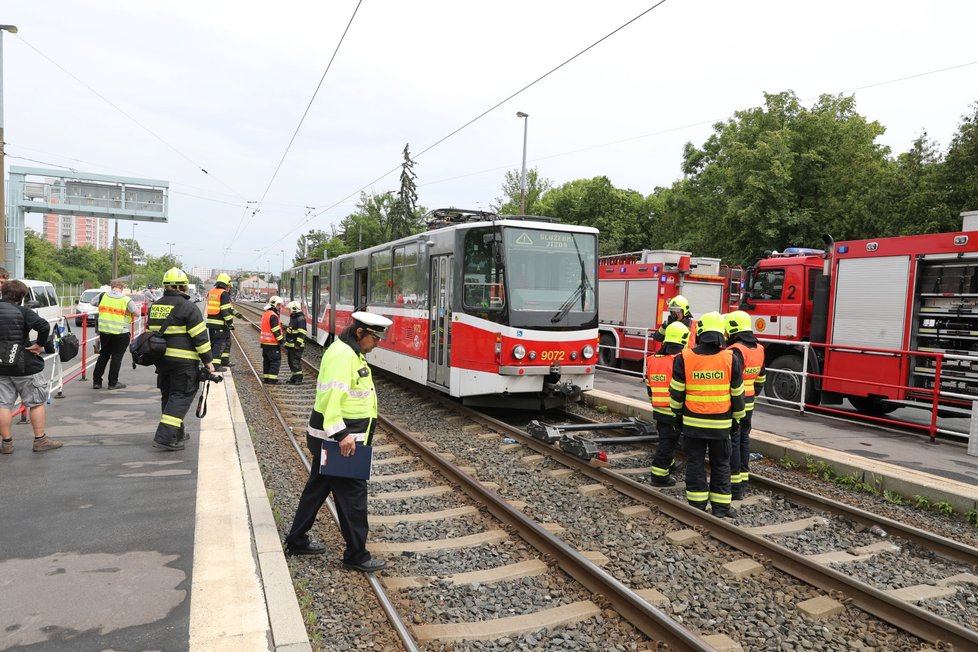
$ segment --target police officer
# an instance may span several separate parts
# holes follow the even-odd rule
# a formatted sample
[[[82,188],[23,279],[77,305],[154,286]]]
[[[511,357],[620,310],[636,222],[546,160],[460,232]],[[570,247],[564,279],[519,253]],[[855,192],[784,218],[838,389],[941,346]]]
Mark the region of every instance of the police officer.
[[[278,296],[272,296],[265,308],[261,321],[260,342],[263,360],[263,384],[278,384],[278,373],[281,361],[281,351],[280,347],[284,339],[279,318],[279,310],[283,300]]]
[[[285,541],[286,553],[296,555],[323,554],[326,546],[309,538],[308,534],[324,501],[332,492],[346,546],[343,556],[343,567],[368,572],[385,568],[385,561],[372,558],[366,548],[368,530],[367,509],[367,484],[365,480],[327,476],[319,473],[322,440],[331,438],[339,442],[340,454],[347,456],[354,454],[358,442],[370,445],[378,414],[377,399],[370,370],[364,356],[375,348],[392,321],[384,317],[367,312],[353,312],[353,320],[329,347],[323,356],[318,377],[318,387],[308,427],[307,446],[312,456],[310,474],[299,501],[293,523]]]
[[[187,436],[184,426],[184,418],[191,405],[199,386],[199,367],[202,362],[210,373],[215,371],[205,322],[200,312],[189,299],[187,292],[190,283],[184,271],[175,267],[168,270],[163,277],[164,294],[150,308],[147,329],[162,333],[166,340],[167,347],[162,360],[156,365],[157,385],[161,393],[162,414],[155,434],[153,446],[166,451],[175,451],[184,449]]]
[[[728,347],[741,357],[743,365],[745,416],[733,425],[731,433],[731,470],[732,500],[742,500],[747,488],[749,479],[750,437],[755,398],[762,390],[766,381],[764,347],[757,340],[752,330],[750,314],[739,310],[724,316]]]
[[[222,364],[226,361],[225,353],[230,347],[230,332],[233,328],[234,311],[231,302],[229,288],[231,280],[229,274],[222,273],[217,276],[217,280],[214,287],[210,289],[207,296],[206,313],[206,322],[214,359],[222,365],[217,367],[216,371],[226,371],[227,367]]]
[[[108,379],[108,389],[121,389],[127,386],[118,381],[122,363],[130,341],[130,326],[139,315],[139,309],[128,295],[123,293],[124,285],[123,281],[117,279],[110,282],[110,291],[100,295],[98,303],[98,328],[100,349],[98,357],[93,373],[93,389],[103,388],[103,374],[108,363],[109,368]]]
[[[688,300],[683,295],[676,295],[669,300],[668,305],[669,314],[666,320],[652,336],[653,341],[658,342],[664,342],[665,336],[665,330],[669,324],[679,321],[685,325],[689,331],[690,335],[688,343],[688,347],[693,348],[696,342],[696,323],[693,319],[691,313]]]
[[[731,505],[730,462],[731,444],[730,435],[734,420],[744,417],[744,393],[742,363],[740,357],[724,347],[724,324],[722,316],[715,311],[701,315],[697,326],[699,345],[692,349],[685,349],[675,359],[670,387],[671,409],[682,413],[683,433],[687,455],[686,484],[687,501],[693,506],[705,511],[707,503],[711,503],[713,514],[718,517],[735,517],[737,512]],[[708,452],[711,470],[708,484],[705,469],[705,456]]]
[[[670,406],[670,387],[675,359],[685,347],[689,338],[689,329],[680,321],[674,321],[666,327],[664,343],[660,351],[646,358],[646,385],[651,402],[659,440],[651,465],[651,485],[667,487],[674,486],[677,482],[670,476],[675,463],[673,457],[680,434],[682,419]]]
[[[306,320],[300,304],[295,300],[286,305],[290,312],[290,321],[286,331],[284,345],[287,351],[287,359],[292,375],[288,383],[293,384],[301,384],[303,380],[303,375],[301,361],[302,354],[304,350],[306,334]]]

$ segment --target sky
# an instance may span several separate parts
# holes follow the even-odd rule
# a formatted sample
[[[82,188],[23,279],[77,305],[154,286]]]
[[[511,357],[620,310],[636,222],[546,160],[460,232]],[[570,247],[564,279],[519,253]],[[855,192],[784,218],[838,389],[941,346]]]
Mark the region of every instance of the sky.
[[[3,33],[3,118],[6,164],[165,180],[170,183],[168,224],[120,222],[120,238],[133,235],[150,255],[176,254],[184,266],[278,271],[291,263],[297,237],[311,229],[329,230],[355,209],[360,192],[397,191],[404,144],[415,154],[419,206],[487,209],[499,196],[506,171],[521,169],[525,125],[528,166],[557,185],[576,179],[606,175],[614,185],[647,194],[678,179],[684,143],[703,144],[716,122],[763,103],[764,94],[793,90],[807,107],[821,94],[855,94],[857,111],[887,128],[879,142],[899,154],[924,132],[945,149],[978,96],[978,56],[973,39],[978,1],[952,0],[931,3],[871,0],[806,3],[777,0],[491,0],[278,0],[169,0],[163,3],[122,0],[34,0],[2,3],[0,23],[18,26],[18,34]],[[548,75],[554,69],[612,32],[607,38]],[[28,216],[27,225],[40,231],[40,217]]]

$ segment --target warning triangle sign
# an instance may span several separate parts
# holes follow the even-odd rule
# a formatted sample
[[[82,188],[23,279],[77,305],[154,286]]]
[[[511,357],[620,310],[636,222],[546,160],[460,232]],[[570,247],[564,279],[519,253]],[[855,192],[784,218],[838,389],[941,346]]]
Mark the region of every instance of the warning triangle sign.
[[[529,235],[525,233],[523,233],[516,239],[515,243],[521,245],[533,245],[533,242]]]

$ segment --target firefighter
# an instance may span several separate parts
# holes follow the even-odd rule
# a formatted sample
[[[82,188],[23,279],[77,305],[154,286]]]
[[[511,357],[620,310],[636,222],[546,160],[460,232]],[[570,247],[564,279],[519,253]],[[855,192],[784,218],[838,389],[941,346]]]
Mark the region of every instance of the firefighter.
[[[260,340],[263,359],[263,384],[278,384],[278,375],[281,359],[281,345],[284,339],[279,318],[279,311],[283,301],[279,296],[275,295],[270,298],[268,303],[265,307],[261,323]]]
[[[206,322],[212,348],[212,356],[221,365],[215,369],[220,372],[227,370],[226,361],[230,347],[230,331],[233,327],[234,312],[231,303],[229,288],[231,280],[230,276],[224,272],[217,276],[217,280],[213,288],[209,290],[207,297],[206,312]]]
[[[675,463],[673,458],[682,425],[681,415],[677,415],[670,406],[670,394],[669,390],[675,358],[685,347],[689,338],[690,331],[681,321],[674,321],[665,328],[665,339],[659,352],[648,357],[646,361],[646,385],[651,402],[659,440],[651,465],[651,485],[665,487],[674,486],[677,482],[670,476]]]
[[[660,343],[664,342],[665,336],[665,330],[668,325],[674,322],[679,321],[685,325],[689,331],[690,335],[688,345],[689,349],[696,345],[696,322],[692,317],[688,301],[683,295],[676,295],[669,300],[668,305],[669,315],[666,322],[660,325],[659,329],[653,335],[652,340]]]
[[[150,307],[147,329],[163,333],[167,346],[163,359],[156,365],[157,383],[162,399],[162,414],[155,434],[153,446],[166,451],[176,451],[184,449],[187,437],[184,426],[184,418],[191,405],[200,384],[200,373],[199,366],[202,362],[209,372],[214,373],[210,343],[205,322],[200,312],[186,295],[190,282],[184,271],[175,267],[168,270],[163,277],[164,295]]]
[[[731,434],[732,451],[731,456],[731,470],[732,500],[741,500],[747,490],[749,478],[750,437],[755,398],[762,390],[766,381],[765,368],[765,353],[763,345],[758,342],[752,330],[750,314],[739,310],[724,316],[728,347],[741,356],[743,368],[745,415],[739,422],[734,424]]]
[[[324,439],[330,438],[338,442],[341,456],[353,455],[360,443],[370,446],[378,415],[378,403],[366,355],[375,348],[392,322],[381,315],[358,311],[353,313],[353,320],[323,354],[317,382],[317,392],[307,431],[307,444],[312,460],[309,477],[300,497],[291,528],[285,540],[286,553],[290,555],[316,555],[325,553],[325,545],[309,538],[308,534],[321,507],[329,495],[333,495],[341,531],[346,544],[342,560],[344,568],[370,572],[383,569],[386,562],[371,557],[366,545],[368,530],[368,489],[366,480],[322,475],[319,468]]]
[[[685,349],[675,359],[670,387],[671,409],[682,414],[683,432],[687,456],[686,477],[687,501],[694,507],[705,510],[709,501],[714,517],[735,517],[737,511],[731,506],[730,459],[731,446],[730,435],[733,421],[744,417],[744,398],[743,375],[741,359],[732,350],[724,348],[724,320],[718,312],[702,314],[697,325],[698,345],[692,349]],[[708,452],[711,472],[708,483],[705,468],[705,456]]]
[[[295,300],[286,305],[290,312],[290,321],[286,330],[285,345],[287,352],[288,364],[292,374],[288,383],[293,384],[301,384],[303,379],[301,359],[305,344],[306,334],[306,320],[300,304]]]

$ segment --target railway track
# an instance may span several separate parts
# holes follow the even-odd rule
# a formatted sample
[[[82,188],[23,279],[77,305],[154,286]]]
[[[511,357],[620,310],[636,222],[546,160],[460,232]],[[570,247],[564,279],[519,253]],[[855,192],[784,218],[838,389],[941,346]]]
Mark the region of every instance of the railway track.
[[[892,523],[874,519],[873,515],[848,513],[835,516],[809,516],[761,524],[772,515],[791,514],[806,502],[825,502],[818,497],[804,499],[796,492],[791,499],[766,496],[771,484],[753,497],[735,526],[685,506],[681,491],[673,496],[634,481],[648,465],[649,450],[628,450],[612,455],[612,467],[596,468],[482,414],[463,410],[465,417],[451,416],[447,411],[461,409],[450,402],[439,408],[440,418],[430,409],[424,418],[412,420],[412,429],[425,431],[424,438],[439,445],[426,451],[406,445],[413,455],[424,459],[440,457],[435,450],[456,456],[456,463],[480,469],[477,475],[484,483],[496,483],[499,489],[489,492],[526,500],[533,491],[516,488],[523,475],[537,485],[557,485],[556,493],[580,500],[579,515],[585,511],[583,503],[597,503],[596,509],[607,516],[569,519],[583,521],[584,532],[580,524],[563,521],[549,505],[528,500],[523,518],[550,532],[562,528],[559,536],[575,550],[600,550],[609,560],[607,572],[623,584],[655,583],[656,573],[637,573],[622,562],[623,554],[610,541],[595,535],[603,520],[610,530],[642,531],[641,539],[657,541],[670,538],[661,531],[663,526],[675,532],[678,522],[703,539],[689,548],[705,547],[710,559],[696,562],[713,568],[706,575],[719,575],[725,582],[755,585],[744,590],[764,592],[784,584],[781,572],[823,591],[824,596],[803,587],[790,589],[799,597],[841,597],[843,613],[832,620],[852,623],[852,633],[835,624],[830,641],[822,631],[821,647],[828,649],[851,649],[854,642],[886,638],[890,649],[919,649],[920,641],[884,628],[870,626],[871,634],[859,633],[867,629],[864,611],[926,641],[949,643],[962,650],[977,645],[973,630],[913,605],[899,597],[829,567],[826,556],[820,562],[767,539],[782,537],[782,543],[799,548],[789,540],[811,529],[788,532],[806,518],[808,526],[826,527],[812,518],[849,520],[867,532],[878,526],[893,534],[899,529]],[[688,606],[700,600],[709,602],[709,597],[686,595],[679,591],[672,601],[660,602],[664,611],[681,622],[691,621],[692,628],[704,633],[727,633],[750,649],[762,649],[767,633],[732,626],[734,618],[706,618],[704,623],[683,614],[694,610]],[[851,563],[864,563],[867,556],[884,559],[893,552],[891,540],[872,539],[864,546],[850,545],[846,550],[857,550]],[[761,576],[731,579],[715,571],[724,558],[734,562],[759,561]],[[944,541],[941,554],[963,566],[974,562],[973,550]],[[793,605],[769,605],[754,611],[756,617],[763,612],[777,622],[796,622]],[[902,534],[915,542],[902,547],[929,547],[932,536]],[[312,394],[296,402],[305,404],[296,416],[304,427]],[[962,582],[967,585],[971,580],[959,578],[945,583],[956,595]],[[381,389],[381,397],[410,392],[392,386]],[[660,544],[642,551],[657,556],[663,553]],[[461,486],[465,476],[472,476],[464,471],[451,481]],[[738,525],[751,512],[755,512],[746,528]],[[441,426],[433,429],[419,427],[433,420]],[[776,575],[776,581],[766,583],[757,577]],[[389,414],[400,412],[400,404],[392,410],[385,406],[382,412]],[[600,493],[608,491],[618,498],[610,501]],[[739,603],[756,605],[759,601],[741,598]],[[417,393],[403,402],[418,404]],[[903,595],[920,590],[906,585]],[[432,396],[420,400],[436,402],[442,397]],[[687,549],[667,544],[684,555]],[[447,479],[452,477],[449,470],[439,470]],[[658,573],[670,574],[667,563]],[[748,556],[737,558],[732,551],[740,551]],[[736,598],[733,608],[719,611],[736,613]],[[617,547],[628,549],[628,538]],[[472,487],[468,491],[480,494],[485,491]],[[952,573],[938,579],[945,580],[961,573]],[[517,443],[500,444],[504,437]],[[836,565],[848,566],[847,561],[834,561]],[[382,536],[376,527],[371,536]],[[271,387],[274,394],[285,388]],[[937,588],[937,581],[926,585]],[[877,546],[871,550],[855,549]],[[756,529],[766,527],[769,533]]]

